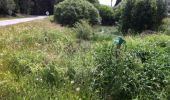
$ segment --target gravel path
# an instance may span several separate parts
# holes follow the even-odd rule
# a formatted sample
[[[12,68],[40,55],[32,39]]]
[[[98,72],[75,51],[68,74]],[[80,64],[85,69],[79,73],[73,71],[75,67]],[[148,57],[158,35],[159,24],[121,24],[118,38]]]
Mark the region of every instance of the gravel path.
[[[43,19],[47,17],[48,16],[38,16],[36,17],[26,18],[22,18],[9,20],[4,20],[0,21],[0,26],[5,26],[12,25],[16,24],[30,21],[34,20]]]

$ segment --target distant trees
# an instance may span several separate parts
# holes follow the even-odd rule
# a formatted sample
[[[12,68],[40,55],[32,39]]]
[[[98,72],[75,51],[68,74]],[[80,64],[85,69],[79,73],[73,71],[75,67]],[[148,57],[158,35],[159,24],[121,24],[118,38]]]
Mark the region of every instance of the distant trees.
[[[97,0],[86,0],[93,4],[99,4],[99,1]]]
[[[11,11],[20,13],[27,14],[40,15],[45,14],[46,11],[49,11],[51,15],[53,12],[54,4],[59,0],[0,0],[0,14],[10,14],[7,12]]]
[[[38,15],[45,14],[46,11],[49,11],[51,15],[53,12],[53,10],[54,6],[53,8],[55,1],[56,0],[21,0],[17,3],[20,3],[18,4],[20,7],[20,9],[19,9],[21,13],[28,14]]]
[[[11,12],[16,13],[28,14],[37,15],[44,15],[46,11],[49,11],[50,14],[53,14],[54,9],[54,5],[60,2],[65,1],[63,0],[0,0],[0,15],[5,14],[10,14]],[[97,5],[95,4],[99,4],[99,1],[97,0],[86,0],[89,1],[91,3]]]
[[[0,0],[0,14],[12,14],[12,11],[15,10],[16,5],[14,1],[15,0]]]
[[[164,1],[160,0],[127,0],[125,4],[123,6],[123,10],[121,15],[120,28],[123,33],[127,33],[129,29],[130,30],[138,32],[140,32],[144,30],[157,30],[160,25],[161,25],[162,19],[166,17],[167,12],[166,11],[166,5]]]
[[[99,4],[99,0],[85,0],[88,1],[93,4]],[[63,0],[55,0],[56,4],[60,2],[65,1]]]

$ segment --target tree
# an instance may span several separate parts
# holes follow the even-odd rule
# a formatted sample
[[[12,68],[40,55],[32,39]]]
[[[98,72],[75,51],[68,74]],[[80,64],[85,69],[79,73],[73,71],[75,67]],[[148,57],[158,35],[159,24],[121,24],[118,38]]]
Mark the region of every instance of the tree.
[[[142,32],[144,30],[157,30],[159,26],[160,26],[163,19],[164,17],[165,19],[167,12],[166,14],[166,9],[165,2],[161,0],[131,0],[127,0],[125,4],[123,6],[123,10],[121,15],[121,19],[120,28],[123,33],[127,33],[129,29],[137,32]]]
[[[44,15],[46,11],[49,11],[50,14],[54,13],[53,12],[55,1],[56,0],[20,0],[19,3],[21,13],[27,14],[40,15]]]
[[[1,0],[0,3],[0,14],[10,14],[11,15],[14,10],[16,6],[15,2],[13,1],[15,0]]]
[[[100,5],[99,7],[98,5],[98,8],[100,15],[102,19],[102,25],[114,25],[115,24],[114,11],[112,7],[104,5]]]

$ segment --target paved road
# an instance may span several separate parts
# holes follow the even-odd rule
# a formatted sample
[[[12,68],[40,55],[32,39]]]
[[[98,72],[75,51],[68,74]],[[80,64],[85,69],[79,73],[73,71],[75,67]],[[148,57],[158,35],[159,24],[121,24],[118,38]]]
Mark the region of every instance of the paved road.
[[[30,21],[34,20],[43,19],[47,17],[45,16],[39,16],[35,17],[27,18],[22,18],[9,20],[4,20],[0,21],[0,26],[6,26],[16,24]]]

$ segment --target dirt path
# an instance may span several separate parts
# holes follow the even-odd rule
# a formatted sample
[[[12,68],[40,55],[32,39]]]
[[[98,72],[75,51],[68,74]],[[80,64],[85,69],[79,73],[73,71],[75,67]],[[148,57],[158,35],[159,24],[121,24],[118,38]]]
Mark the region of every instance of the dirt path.
[[[38,16],[36,17],[26,18],[22,18],[9,20],[4,20],[0,21],[0,26],[5,26],[12,25],[16,24],[30,21],[34,20],[43,19],[47,17],[48,16]]]

